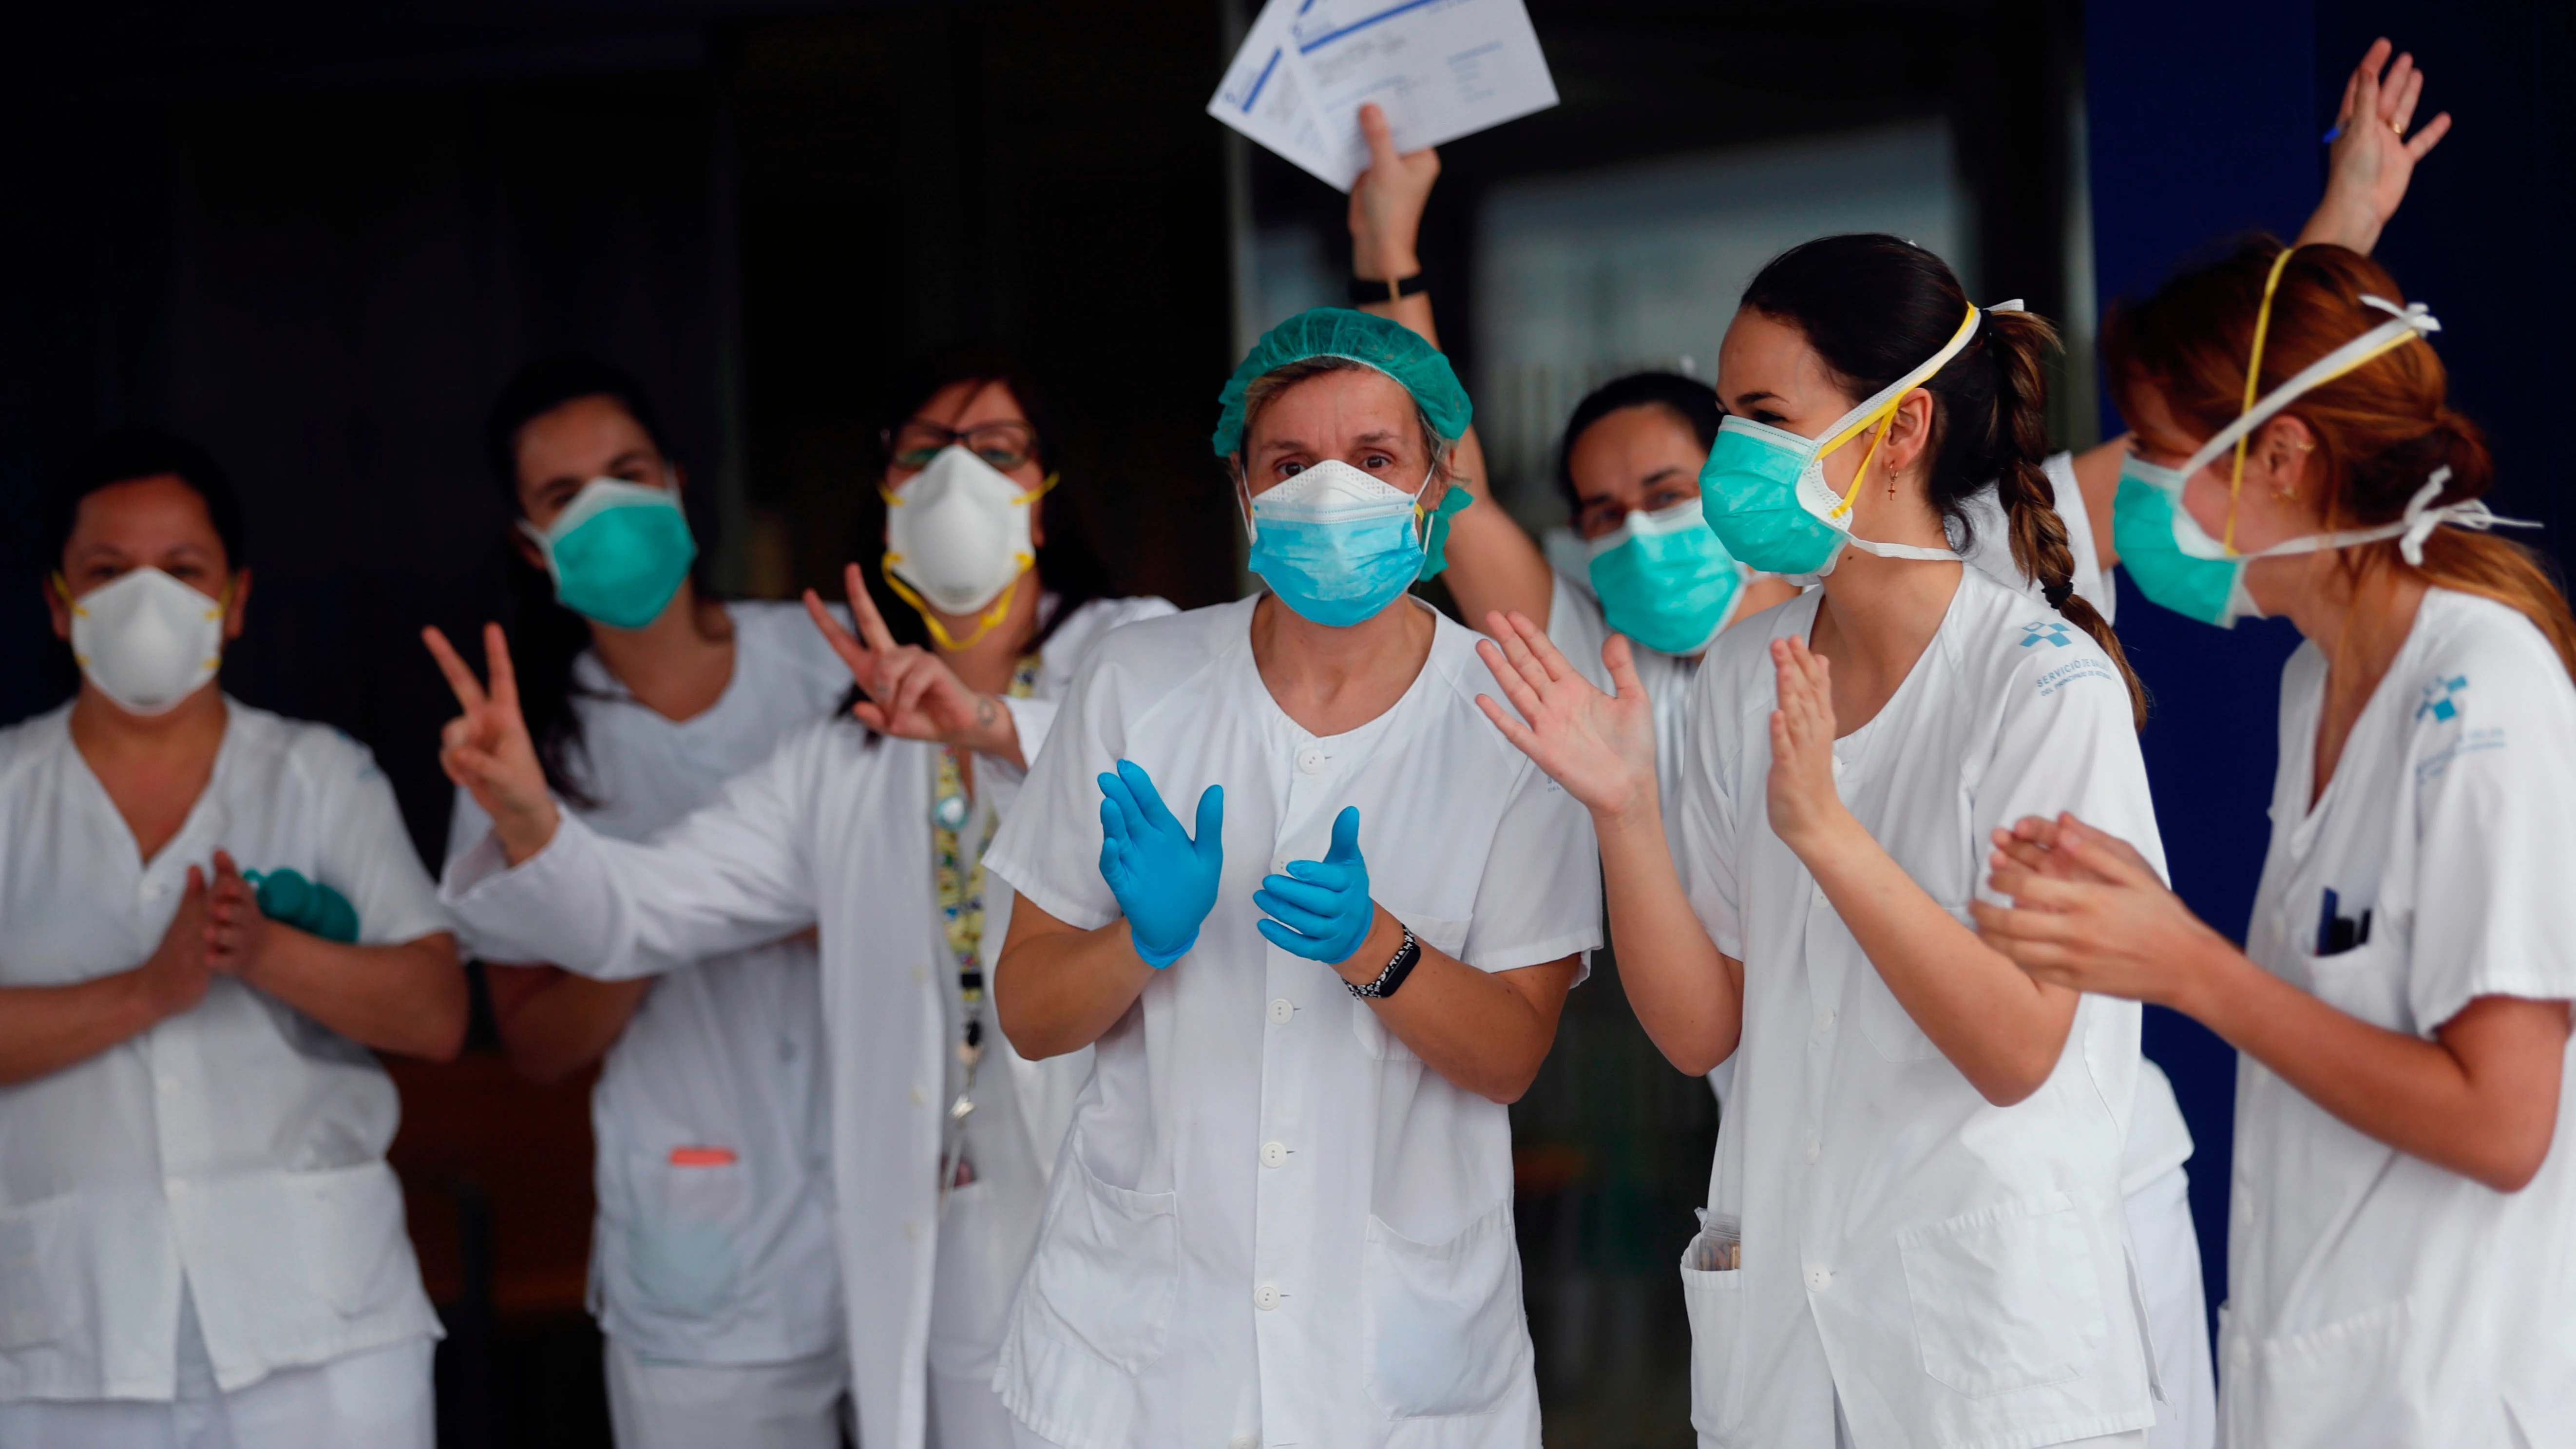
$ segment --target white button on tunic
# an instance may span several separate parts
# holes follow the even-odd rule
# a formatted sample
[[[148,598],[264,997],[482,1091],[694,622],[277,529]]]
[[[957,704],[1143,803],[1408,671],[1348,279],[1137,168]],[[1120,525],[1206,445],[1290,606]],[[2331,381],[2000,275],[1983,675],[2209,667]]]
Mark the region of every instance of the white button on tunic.
[[[2548,641],[2519,613],[2487,600],[2436,588],[2423,599],[2410,635],[2357,720],[2323,796],[2309,805],[2325,656],[2306,644],[2284,670],[2272,840],[2249,934],[2249,955],[2273,973],[2372,1025],[2426,1039],[2478,996],[2576,999],[2576,897],[2566,872],[2576,856],[2576,692]],[[2227,1443],[2269,1449],[2333,1449],[2357,1444],[2576,1445],[2576,1043],[2561,1071],[2555,1135],[2536,1178],[2507,1195],[2358,1133],[2251,1058],[2240,1056],[2236,1130],[2222,1413]],[[2319,952],[2330,913],[2369,931],[2349,949]]]
[[[2136,1311],[2120,1179],[2127,1110],[2137,1094],[2139,1010],[2133,1003],[2084,998],[2054,1074],[2027,1100],[2005,1109],[1988,1104],[1912,1021],[1798,860],[1767,826],[1768,718],[1776,697],[1770,640],[1810,634],[1820,595],[1813,591],[1715,644],[1699,674],[1680,807],[1686,885],[1718,948],[1745,963],[1745,1026],[1711,1179],[1710,1212],[1741,1220],[1741,1269],[1682,1273],[1694,1328],[1694,1420],[1704,1444],[1833,1449],[1838,1398],[1854,1443],[1881,1446],[2051,1443],[2144,1427],[2153,1421],[2144,1328]],[[1987,831],[2022,816],[2070,810],[2160,858],[2152,810],[2123,682],[2089,638],[2026,628],[2037,616],[2028,600],[1968,568],[1934,640],[1878,716],[1836,743],[1839,790],[1863,825],[1937,902],[1963,921],[1986,876]]]
[[[1326,966],[1274,949],[1257,933],[1251,895],[1271,860],[1320,858],[1337,812],[1356,804],[1374,899],[1434,946],[1490,972],[1556,961],[1598,944],[1599,881],[1587,814],[1506,743],[1472,704],[1491,685],[1467,632],[1442,619],[1422,674],[1389,713],[1349,734],[1317,741],[1279,711],[1252,664],[1249,601],[1138,625],[1105,640],[1067,700],[1054,738],[986,865],[1056,918],[1089,930],[1119,917],[1099,873],[1099,774],[1124,757],[1143,767],[1184,823],[1207,784],[1225,785],[1225,868],[1219,898],[1192,951],[1148,982],[1135,1006],[1100,1040],[1036,1256],[1024,1280],[997,1387],[1028,1430],[1067,1449],[1217,1444],[1257,1426],[1259,1442],[1358,1449],[1389,1445],[1534,1446],[1538,1407],[1512,1227],[1508,1113],[1430,1072]],[[1265,1141],[1294,1148],[1276,1170],[1253,1163]]]

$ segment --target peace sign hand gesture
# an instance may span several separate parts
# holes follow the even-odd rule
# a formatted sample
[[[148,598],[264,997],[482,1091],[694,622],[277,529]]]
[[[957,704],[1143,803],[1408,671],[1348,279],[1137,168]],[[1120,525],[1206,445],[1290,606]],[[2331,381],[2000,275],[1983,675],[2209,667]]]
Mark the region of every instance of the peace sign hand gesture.
[[[932,741],[957,749],[986,754],[1024,769],[1015,722],[997,698],[970,690],[945,660],[923,647],[897,644],[874,604],[857,563],[846,567],[845,585],[858,637],[834,620],[815,591],[808,589],[803,598],[810,617],[867,698],[853,706],[852,715],[870,728],[899,738]]]
[[[422,636],[464,711],[443,728],[439,762],[450,780],[466,790],[491,819],[509,864],[515,866],[541,851],[551,840],[561,818],[522,715],[505,634],[497,622],[485,625],[485,647],[491,678],[488,693],[438,628],[425,628]]]

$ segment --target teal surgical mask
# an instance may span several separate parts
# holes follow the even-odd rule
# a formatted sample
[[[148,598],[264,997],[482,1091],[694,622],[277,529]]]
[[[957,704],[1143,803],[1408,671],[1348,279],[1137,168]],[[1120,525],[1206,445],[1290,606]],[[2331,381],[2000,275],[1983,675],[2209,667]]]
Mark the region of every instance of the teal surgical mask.
[[[1591,542],[1587,574],[1610,627],[1649,649],[1672,655],[1694,655],[1707,647],[1725,623],[1742,589],[1745,571],[1706,523],[1699,499],[1651,512],[1630,511],[1616,530]]]
[[[614,628],[639,629],[652,622],[676,593],[697,553],[675,491],[608,478],[594,478],[584,485],[550,527],[541,531],[523,518],[519,527],[540,547],[560,603],[585,617]]]
[[[1375,616],[1411,585],[1428,566],[1418,503],[1420,488],[1410,495],[1345,462],[1327,459],[1246,501],[1246,525],[1251,544],[1248,565],[1290,609],[1313,623],[1346,628]]]
[[[1939,561],[1956,560],[1955,551],[1861,539],[1851,533],[1850,515],[1859,490],[1905,396],[1935,375],[1970,343],[1984,314],[1973,306],[1949,342],[1924,363],[1870,397],[1813,438],[1731,415],[1724,418],[1700,479],[1706,521],[1730,555],[1750,569],[1779,574],[1798,585],[1812,584],[1832,572],[1846,544],[1881,557]],[[1822,459],[1867,432],[1870,446],[1848,489],[1838,495],[1824,479]],[[2019,310],[2017,299],[1994,310]]]
[[[2379,526],[2296,537],[2247,554],[2236,549],[2237,495],[2241,491],[2245,445],[2253,431],[2302,395],[2383,354],[2440,328],[2421,303],[2403,308],[2371,296],[2361,299],[2390,313],[2391,320],[2326,355],[2256,402],[2250,380],[2259,376],[2262,339],[2266,334],[2272,292],[2289,251],[2274,266],[2248,370],[2248,396],[2243,413],[2176,468],[2155,464],[2133,455],[2125,461],[2114,503],[2114,538],[2122,566],[2151,601],[2180,614],[2227,629],[2242,617],[2262,615],[2245,584],[2246,566],[2255,559],[2331,550],[2397,537],[2408,563],[2420,563],[2423,539],[2442,524],[2481,529],[2517,522],[2496,518],[2476,499],[2433,508],[2451,470],[2437,469],[2397,521]],[[2186,480],[2233,450],[2227,517],[2220,537],[2212,537],[2183,505]]]

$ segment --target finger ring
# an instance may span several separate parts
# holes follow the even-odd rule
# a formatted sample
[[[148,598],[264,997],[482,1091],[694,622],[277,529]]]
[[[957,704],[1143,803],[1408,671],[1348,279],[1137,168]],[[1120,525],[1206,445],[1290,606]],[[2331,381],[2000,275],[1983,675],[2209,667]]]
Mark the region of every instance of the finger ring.
[[[2403,124],[2392,119],[2389,124],[2392,132],[2402,139],[2405,134],[2405,128]]]

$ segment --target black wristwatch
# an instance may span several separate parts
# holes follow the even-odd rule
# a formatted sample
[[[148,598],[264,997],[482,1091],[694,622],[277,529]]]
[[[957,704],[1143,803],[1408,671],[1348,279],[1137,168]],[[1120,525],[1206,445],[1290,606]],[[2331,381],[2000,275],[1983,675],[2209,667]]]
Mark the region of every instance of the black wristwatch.
[[[1410,929],[1399,925],[1404,934],[1401,944],[1379,976],[1365,985],[1345,982],[1346,988],[1353,997],[1365,999],[1386,999],[1394,995],[1419,961],[1421,953],[1417,939]]]
[[[1427,290],[1423,275],[1418,272],[1402,279],[1367,279],[1354,277],[1349,281],[1348,297],[1354,307],[1375,304],[1390,304],[1410,296],[1420,295]]]

